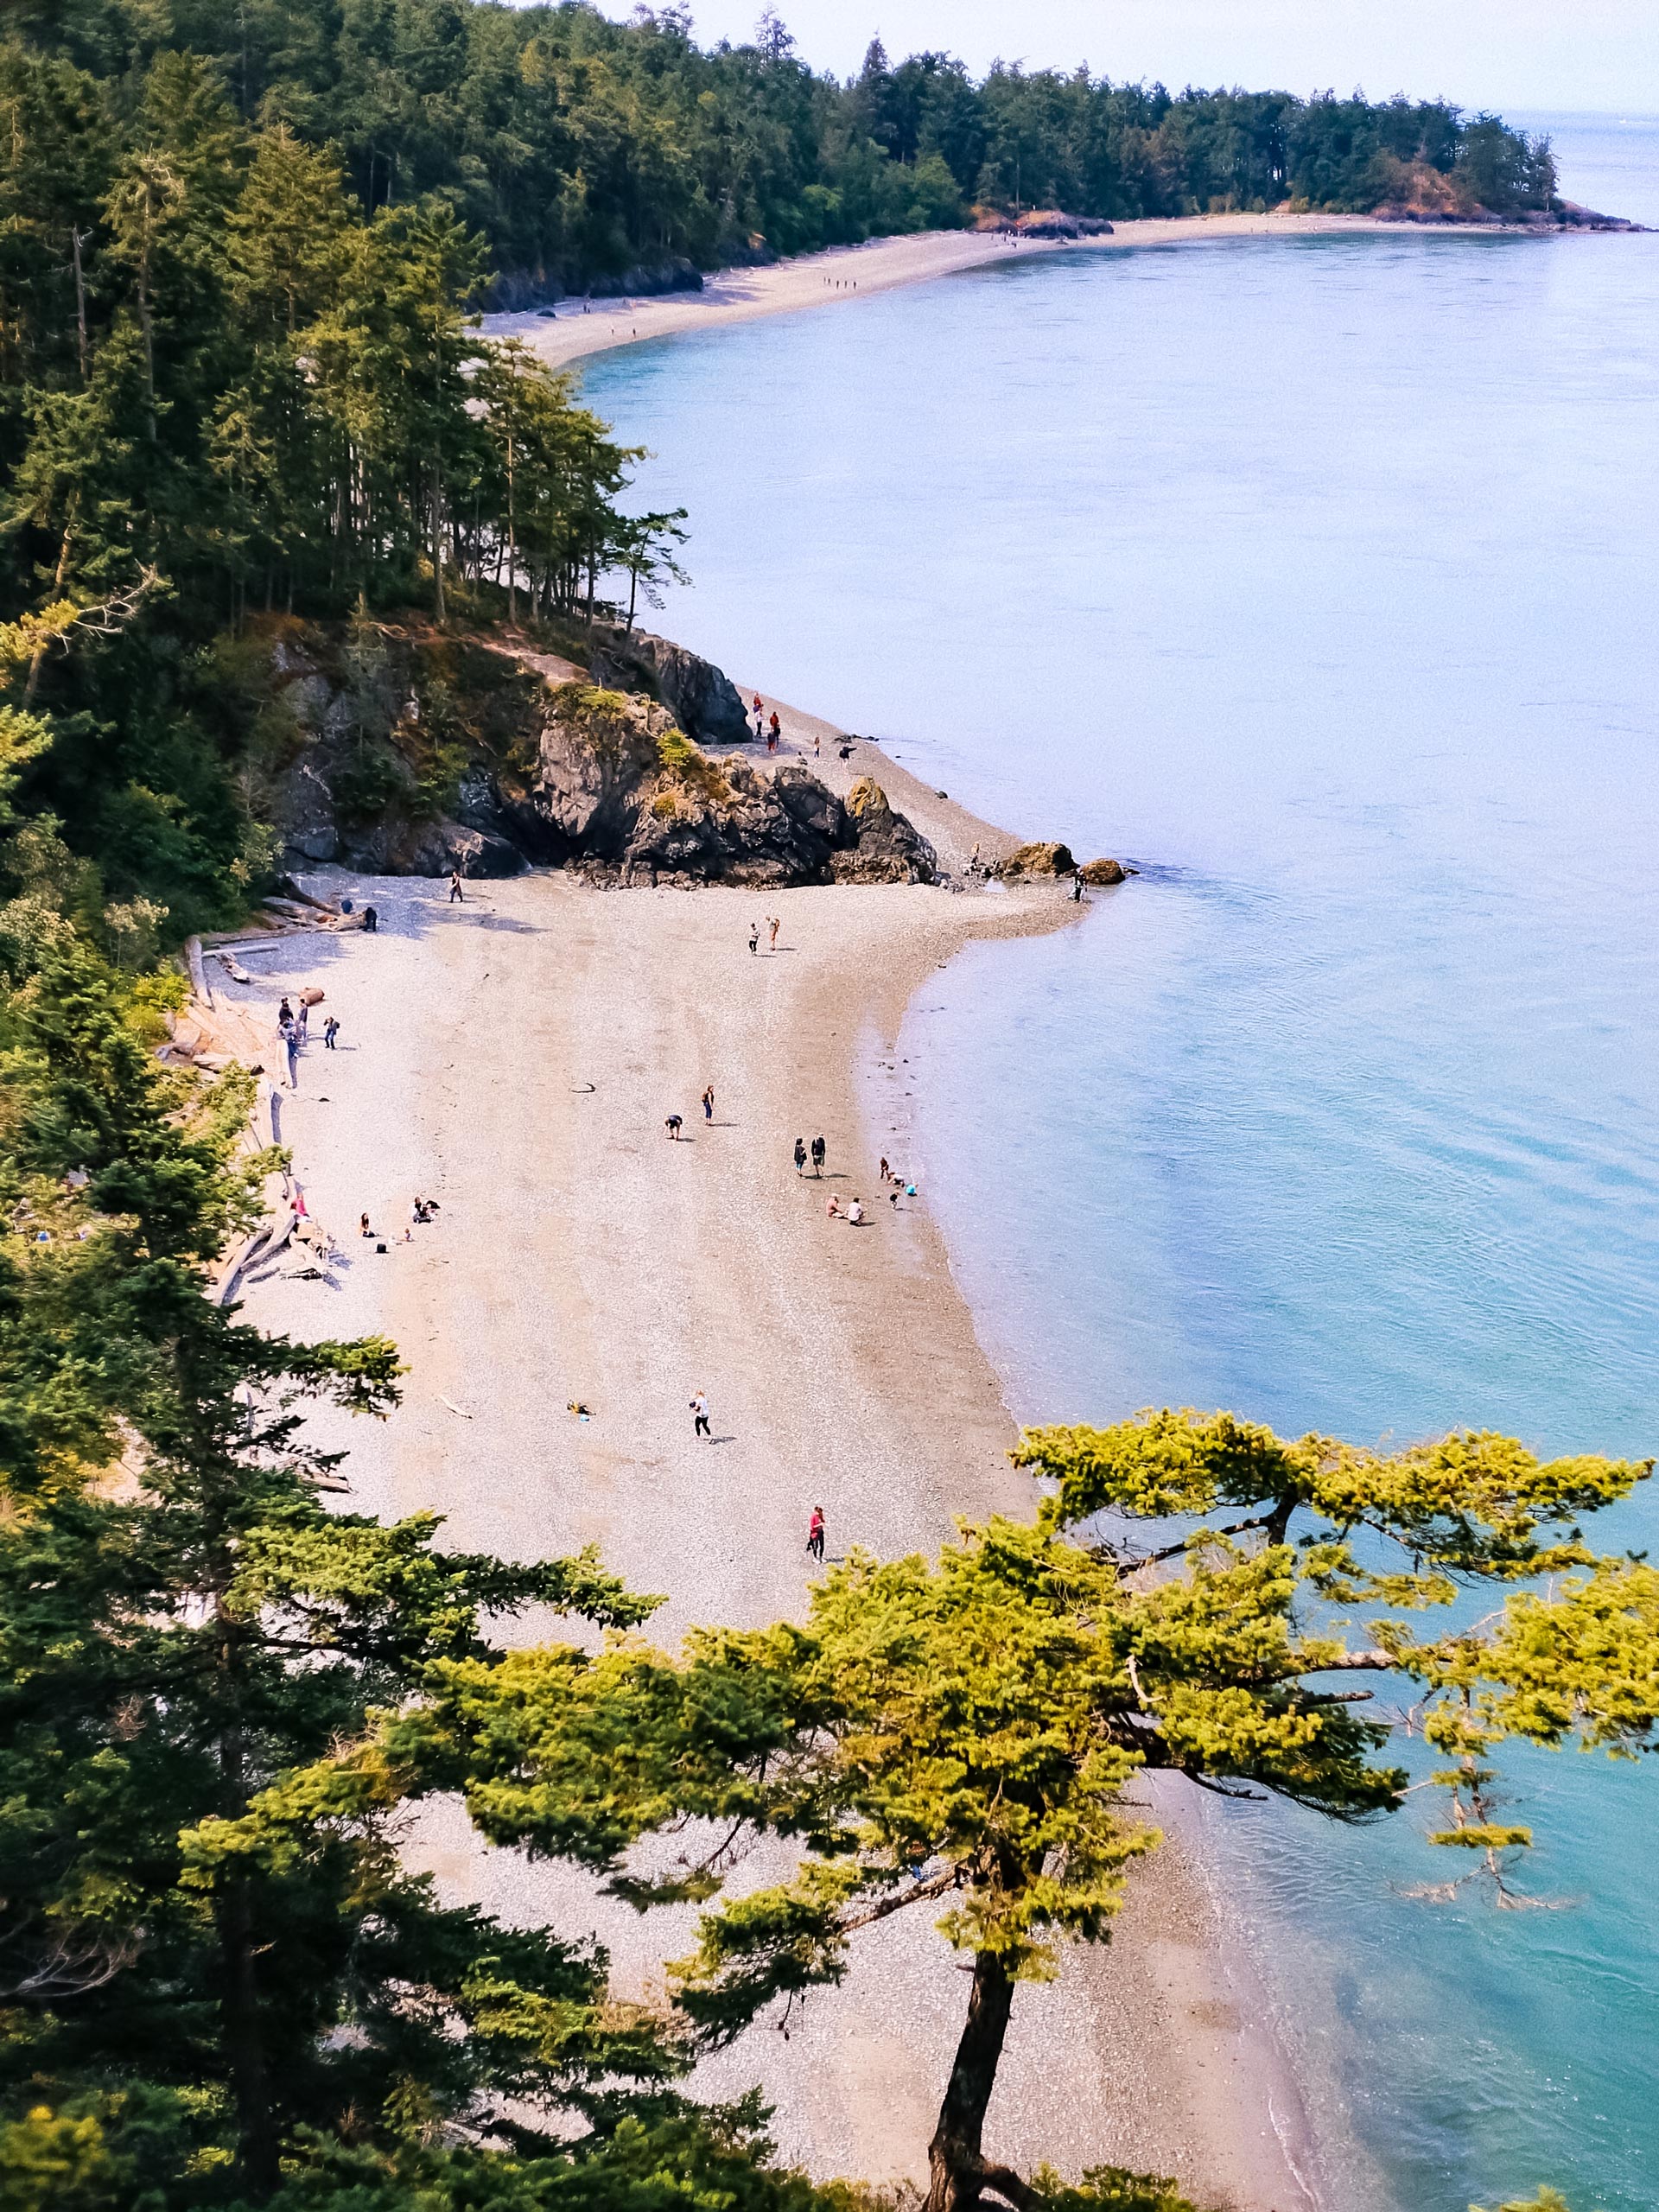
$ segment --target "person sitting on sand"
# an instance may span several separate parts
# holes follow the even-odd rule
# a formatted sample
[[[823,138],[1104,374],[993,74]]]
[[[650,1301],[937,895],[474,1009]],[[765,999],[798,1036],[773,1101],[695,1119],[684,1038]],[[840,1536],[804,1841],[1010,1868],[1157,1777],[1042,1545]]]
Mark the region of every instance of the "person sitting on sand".
[[[831,1194],[826,1205],[826,1217],[830,1219],[842,1218],[842,1211],[838,1195]]]
[[[845,1219],[852,1225],[861,1225],[865,1218],[861,1198],[855,1196],[847,1210]]]
[[[369,1215],[365,1211],[360,1217],[359,1235],[365,1239],[372,1238],[374,1233],[371,1226]]]

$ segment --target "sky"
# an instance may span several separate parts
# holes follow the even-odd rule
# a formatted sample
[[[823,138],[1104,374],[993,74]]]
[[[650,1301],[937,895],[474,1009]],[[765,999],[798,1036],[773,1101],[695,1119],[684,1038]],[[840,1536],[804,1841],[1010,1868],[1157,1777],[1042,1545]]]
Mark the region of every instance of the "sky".
[[[852,73],[877,31],[895,59],[925,47],[952,51],[981,74],[997,56],[1032,67],[1072,67],[1081,60],[1115,79],[1160,79],[1170,86],[1232,84],[1305,93],[1318,88],[1447,97],[1468,107],[1659,115],[1659,0],[775,0],[804,59],[816,68]],[[764,0],[690,0],[698,42],[749,39]],[[601,0],[605,13],[625,18],[632,0]]]

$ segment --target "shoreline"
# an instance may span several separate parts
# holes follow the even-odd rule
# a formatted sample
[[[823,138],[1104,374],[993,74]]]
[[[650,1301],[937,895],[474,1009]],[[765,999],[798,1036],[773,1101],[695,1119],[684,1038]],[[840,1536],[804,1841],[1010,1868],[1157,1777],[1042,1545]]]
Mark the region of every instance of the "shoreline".
[[[590,311],[528,311],[486,315],[483,327],[492,337],[518,336],[554,368],[569,365],[595,353],[782,314],[850,306],[891,290],[994,264],[1057,254],[1092,254],[1210,243],[1244,238],[1346,235],[1484,238],[1558,235],[1554,232],[1484,224],[1419,226],[1365,215],[1262,213],[1135,219],[1119,223],[1109,236],[1076,239],[1024,239],[1015,246],[997,232],[936,232],[887,238],[783,260],[764,268],[721,270],[700,291],[590,302]]]
[[[556,873],[481,884],[457,907],[436,881],[327,874],[305,886],[371,894],[382,912],[378,934],[281,939],[243,953],[260,980],[215,994],[268,1019],[281,989],[315,982],[344,1026],[338,1054],[309,1048],[283,1118],[311,1212],[340,1237],[344,1261],[326,1281],[257,1266],[243,1293],[251,1319],[301,1336],[386,1330],[409,1364],[404,1405],[380,1430],[321,1421],[322,1441],[348,1449],[352,1504],[382,1516],[436,1510],[453,1543],[531,1557],[597,1542],[613,1569],[669,1599],[651,1632],[670,1643],[696,1618],[756,1624],[801,1609],[806,1513],[825,1505],[833,1555],[855,1541],[889,1556],[947,1540],[957,1515],[1030,1514],[1037,1492],[1005,1457],[1016,1430],[923,1194],[894,1210],[878,1197],[869,1071],[898,1057],[904,1015],[926,979],[969,941],[1067,926],[1077,912],[1058,886],[965,893],[922,886],[598,890]],[[1307,2212],[1300,2102],[1281,2053],[1261,2023],[1182,1821],[1169,1821],[1170,1843],[1141,1870],[1109,1946],[1069,1949],[1058,1982],[1020,1991],[988,2138],[1014,2164],[1169,2171],[1218,2212]],[[843,1988],[816,1995],[789,2040],[759,2030],[696,2075],[698,2093],[725,2098],[761,2083],[785,2161],[879,2182],[918,2177],[960,2024],[960,1976],[922,1915],[874,1930]],[[444,1894],[572,1934],[598,1927],[621,1986],[645,1987],[690,1927],[599,1903],[585,1878],[484,1847],[454,1806],[427,1810],[410,1844]],[[950,861],[970,842],[1018,842],[933,793],[863,741],[844,765],[815,719],[785,709],[787,741],[838,785],[874,772]],[[827,1179],[798,1179],[787,1158],[795,1134],[830,1138]],[[874,1218],[856,1232],[824,1218],[824,1192],[863,1195]],[[694,1388],[709,1390],[717,1448],[695,1444],[683,1406]],[[748,920],[771,912],[784,922],[777,953],[748,953]],[[398,1243],[414,1192],[441,1198],[437,1223]],[[388,1232],[384,1255],[347,1233],[365,1207]],[[716,1084],[716,1116],[705,1127],[695,1106],[704,1080]],[[686,1116],[688,1141],[663,1141],[669,1109]]]

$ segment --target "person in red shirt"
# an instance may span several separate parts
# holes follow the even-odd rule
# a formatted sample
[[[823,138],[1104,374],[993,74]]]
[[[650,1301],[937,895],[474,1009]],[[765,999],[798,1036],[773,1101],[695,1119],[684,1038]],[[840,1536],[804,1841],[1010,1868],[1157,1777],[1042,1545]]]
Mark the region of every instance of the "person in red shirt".
[[[822,1506],[814,1506],[811,1514],[806,1546],[807,1553],[821,1564],[824,1554],[826,1525]]]

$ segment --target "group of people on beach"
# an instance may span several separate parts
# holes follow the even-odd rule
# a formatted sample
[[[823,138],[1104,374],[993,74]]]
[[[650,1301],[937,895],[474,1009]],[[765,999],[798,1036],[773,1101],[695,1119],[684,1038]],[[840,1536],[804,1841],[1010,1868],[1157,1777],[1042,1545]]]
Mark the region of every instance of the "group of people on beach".
[[[768,936],[768,952],[775,952],[778,948],[778,939],[781,926],[781,918],[774,916],[765,918]],[[759,953],[761,923],[752,920],[749,929],[748,944],[752,957]]]
[[[412,1200],[409,1219],[404,1230],[402,1241],[406,1243],[413,1242],[413,1228],[429,1224],[442,1208],[439,1200],[416,1194]],[[370,1213],[364,1211],[359,1217],[359,1235],[362,1239],[376,1242],[379,1249],[385,1249],[383,1233],[372,1227]]]
[[[769,721],[766,718],[766,711],[762,699],[757,693],[752,701],[753,735],[756,742],[765,739],[767,753],[774,754],[778,752],[782,735],[780,719],[775,709],[771,713]]]
[[[299,1056],[308,1041],[308,1025],[312,1007],[321,1001],[323,993],[315,989],[302,994],[296,1009],[286,994],[281,999],[276,1024],[277,1035],[286,1058],[289,1090],[297,1091]],[[335,1050],[340,1025],[331,1014],[324,1021],[322,1033],[325,1049]]]

